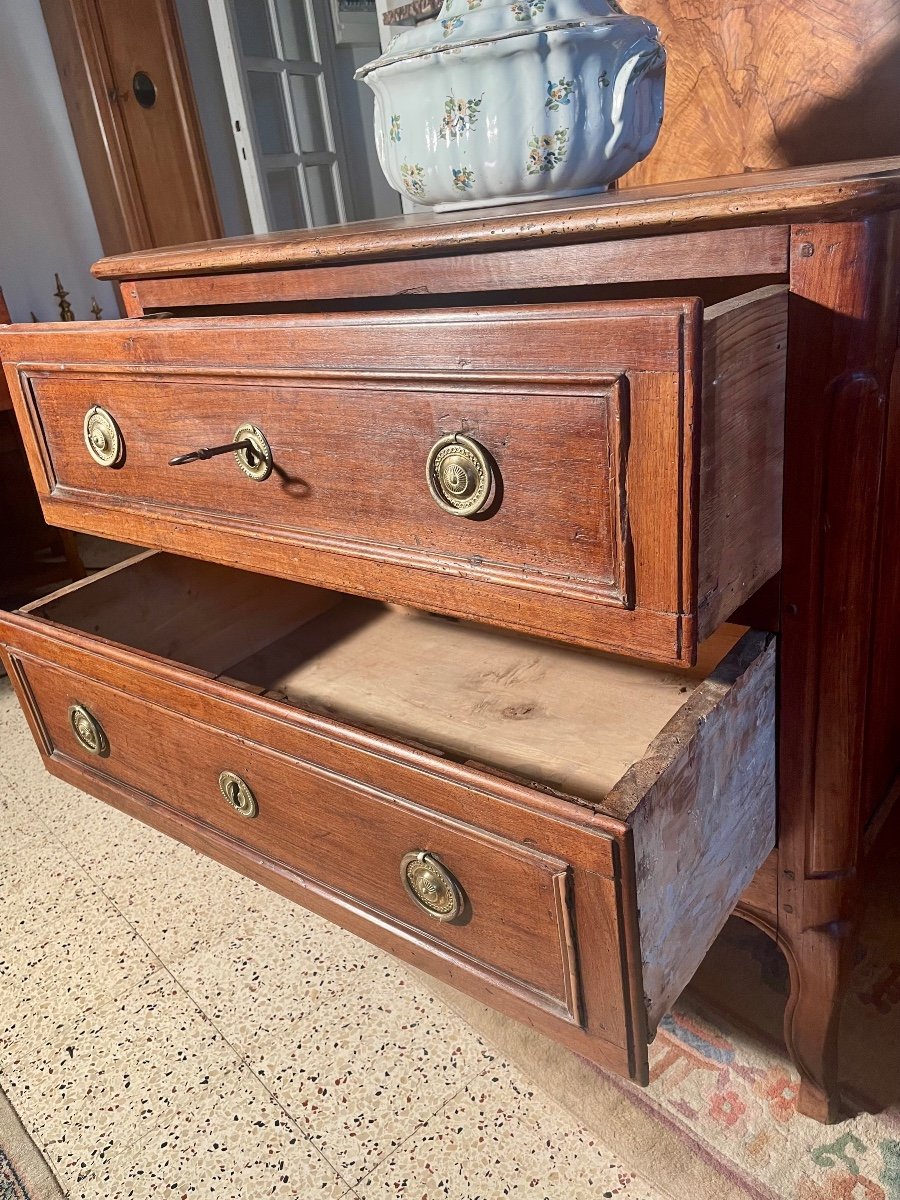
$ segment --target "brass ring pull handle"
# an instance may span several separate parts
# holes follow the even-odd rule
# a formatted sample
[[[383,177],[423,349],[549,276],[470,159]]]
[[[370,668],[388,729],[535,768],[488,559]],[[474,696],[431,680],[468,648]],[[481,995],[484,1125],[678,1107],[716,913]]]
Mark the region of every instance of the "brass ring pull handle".
[[[109,412],[98,405],[94,405],[86,412],[83,423],[83,433],[85,444],[91,457],[98,465],[110,468],[120,466],[124,458],[124,440],[116,421]]]
[[[457,919],[463,910],[465,902],[461,888],[452,874],[434,856],[423,850],[416,850],[404,855],[400,865],[401,881],[408,895],[425,913],[439,921],[448,922]]]
[[[101,724],[97,719],[86,707],[79,703],[73,703],[68,710],[68,715],[70,724],[76,739],[81,747],[89,753],[101,757],[106,757],[109,753],[109,742]]]
[[[440,438],[430,450],[426,465],[426,478],[432,497],[440,507],[451,514],[463,517],[473,516],[484,508],[490,498],[494,483],[492,467],[486,451],[476,442],[460,433]]]
[[[169,466],[179,466],[198,461],[203,461],[232,451],[239,468],[250,479],[260,482],[268,478],[273,469],[273,457],[268,441],[260,429],[249,423],[244,423],[235,430],[232,442],[211,448],[202,448],[176,456],[169,461]]]
[[[258,814],[258,806],[255,796],[246,781],[233,772],[226,770],[221,772],[218,781],[220,791],[225,800],[239,815],[249,818],[255,818]]]

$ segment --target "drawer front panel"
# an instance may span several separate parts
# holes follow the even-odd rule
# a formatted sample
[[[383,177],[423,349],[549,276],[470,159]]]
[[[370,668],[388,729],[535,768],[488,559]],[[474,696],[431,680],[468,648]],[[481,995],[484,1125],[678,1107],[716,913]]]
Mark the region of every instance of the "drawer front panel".
[[[246,381],[202,381],[187,377],[139,380],[126,375],[31,374],[55,490],[238,521],[248,533],[276,531],[313,549],[378,558],[548,590],[624,602],[628,568],[624,559],[621,389],[613,379],[591,391],[479,389],[444,383],[431,389],[287,383],[265,386]],[[495,483],[485,511],[471,520],[443,511],[430,495],[425,476],[429,452],[440,438],[459,431],[486,450]],[[271,446],[275,470],[261,483],[244,476],[232,454],[173,468],[168,460],[193,449],[227,444],[244,421],[260,427]],[[124,462],[112,470],[96,463],[85,446],[81,422],[92,405],[101,405],[114,417],[125,443]]]
[[[29,659],[15,659],[16,671],[28,692],[49,754],[74,762],[90,774],[141,793],[367,907],[373,918],[412,928],[462,957],[501,973],[546,1010],[575,1024],[579,1019],[578,991],[569,919],[570,870],[564,862],[421,809],[392,795],[270,750],[69,671]],[[401,861],[412,851],[427,851],[458,881],[463,909],[457,921],[441,923],[421,909],[401,883]],[[243,816],[223,797],[218,784],[223,771],[232,772],[247,784],[257,805],[256,816]],[[99,723],[105,743],[100,756],[85,749],[74,733],[69,713],[78,704]]]
[[[700,302],[676,299],[409,313],[120,321],[66,329],[34,326],[0,334],[0,348],[46,515],[53,523],[331,588],[662,661],[692,661],[695,649],[696,418]],[[428,482],[429,455],[444,438],[466,438],[484,453],[473,478],[487,480],[482,507],[466,516],[445,511]],[[274,471],[261,483],[243,476],[232,454],[170,468],[169,459],[198,449],[226,445],[245,421],[261,429],[273,451]],[[109,413],[121,432],[125,451],[111,467],[95,462],[84,442],[83,421],[95,404]],[[469,487],[453,457],[432,464],[451,508],[454,487]]]

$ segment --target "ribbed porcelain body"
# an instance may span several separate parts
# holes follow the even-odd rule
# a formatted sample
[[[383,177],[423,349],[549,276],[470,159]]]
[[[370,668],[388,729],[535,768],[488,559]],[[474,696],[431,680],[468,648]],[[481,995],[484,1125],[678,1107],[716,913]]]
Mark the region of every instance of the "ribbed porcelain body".
[[[439,16],[396,37],[385,54],[356,73],[375,93],[375,138],[380,162],[390,184],[419,204],[441,208],[467,207],[601,191],[651,152],[663,115],[665,56],[654,25],[623,13],[612,0],[445,0]]]

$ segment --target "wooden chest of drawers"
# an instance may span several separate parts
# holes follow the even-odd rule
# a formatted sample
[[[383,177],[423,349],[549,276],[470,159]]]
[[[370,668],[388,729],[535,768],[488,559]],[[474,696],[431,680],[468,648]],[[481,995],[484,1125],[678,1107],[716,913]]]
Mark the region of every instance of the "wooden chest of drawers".
[[[157,549],[0,620],[5,658],[48,768],[634,1079],[646,1080],[648,1041],[734,907],[774,936],[790,958],[795,991],[786,1026],[809,1113],[827,1118],[836,1104],[835,1016],[852,943],[859,875],[894,792],[900,749],[897,726],[898,484],[886,467],[900,447],[887,387],[898,335],[892,239],[900,163],[781,174],[550,205],[335,229],[110,259],[97,270],[121,281],[129,317],[98,325],[15,327],[0,336],[0,349],[46,515],[58,523]]]

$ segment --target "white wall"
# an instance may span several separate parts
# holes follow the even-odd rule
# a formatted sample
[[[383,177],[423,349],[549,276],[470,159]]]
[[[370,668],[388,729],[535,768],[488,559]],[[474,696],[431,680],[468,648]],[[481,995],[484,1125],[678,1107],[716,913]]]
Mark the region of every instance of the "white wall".
[[[401,210],[400,195],[388,184],[377,158],[374,136],[374,94],[365,83],[354,81],[354,71],[380,55],[380,46],[336,45],[336,71],[339,94],[337,100],[344,135],[351,178],[345,184],[350,195],[356,219],[398,215]]]
[[[112,286],[92,279],[89,268],[103,253],[82,173],[40,5],[39,0],[0,0],[0,283],[14,320],[28,321],[32,310],[42,321],[59,318],[54,297],[54,271],[60,274],[77,318],[90,319],[91,296],[95,294],[107,317],[119,316]]]

